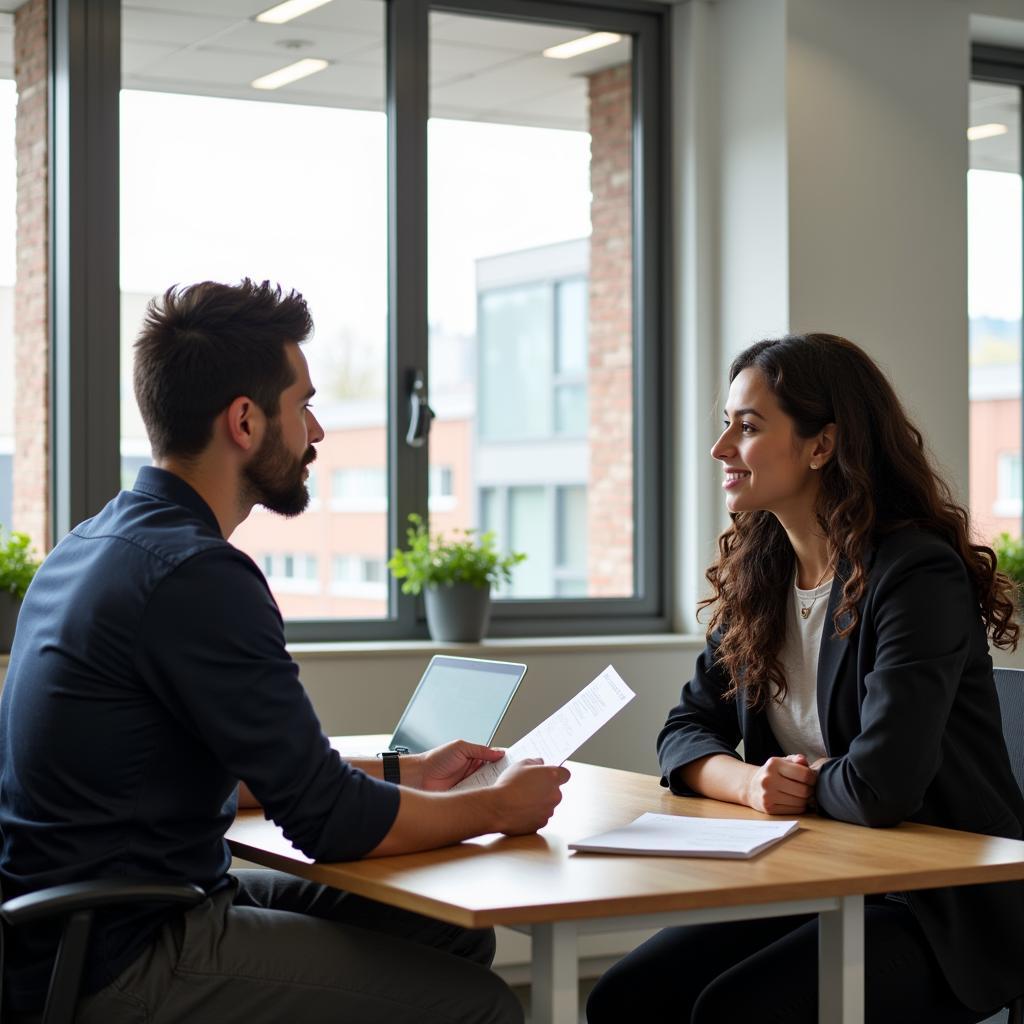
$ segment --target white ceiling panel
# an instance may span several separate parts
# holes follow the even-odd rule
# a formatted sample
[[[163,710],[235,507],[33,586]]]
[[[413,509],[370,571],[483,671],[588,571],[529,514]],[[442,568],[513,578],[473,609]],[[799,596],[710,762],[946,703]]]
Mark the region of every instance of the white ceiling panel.
[[[213,0],[206,2],[202,0],[130,0],[122,5],[122,14],[127,11],[142,10],[158,11],[182,14],[209,15],[234,19],[250,18],[274,5],[274,0]]]
[[[620,65],[631,61],[632,46],[632,37],[624,37],[618,43],[565,60],[559,61],[549,58],[543,58],[554,63],[561,63],[564,67],[566,73],[577,76],[591,74],[604,69]]]
[[[155,42],[180,45],[192,45],[216,38],[239,24],[239,18],[160,11],[125,11],[123,13],[122,35],[125,40],[144,42]]]
[[[122,45],[122,76],[126,76],[145,73],[149,70],[158,68],[160,62],[171,54],[177,51],[180,47],[174,44],[164,45],[156,43],[125,40]]]
[[[293,62],[287,55],[269,57],[261,55],[225,53],[215,48],[197,47],[177,50],[164,58],[154,70],[155,77],[201,82],[208,84],[219,83],[237,85],[247,85],[255,79]]]
[[[565,87],[566,76],[558,71],[549,67],[550,63],[542,58],[524,58],[520,61],[459,79],[452,79],[448,83],[434,87],[431,92],[432,102],[440,104],[449,103],[464,104],[470,96],[473,104],[485,109],[512,106],[519,100],[531,101],[556,92]]]
[[[504,19],[492,19],[454,15],[431,15],[431,42],[447,42],[466,43],[503,49],[511,49],[538,54],[545,48],[578,38],[593,30],[576,26],[556,26]]]
[[[316,56],[331,59],[343,58],[352,53],[363,53],[372,48],[382,49],[384,36],[382,24],[362,30],[354,28],[300,33],[289,24],[278,26],[269,26],[249,21],[236,24],[216,40],[216,46],[240,52],[295,55],[294,59],[306,56]]]
[[[519,64],[523,61],[525,55],[516,51],[502,51],[471,46],[434,43],[431,47],[429,64],[431,81],[434,86],[441,85],[502,67]]]
[[[176,75],[162,67],[160,74],[137,74],[124,77],[124,88],[238,98],[255,101],[305,103],[320,106],[382,110],[384,106],[384,75],[367,66],[334,64],[318,74],[272,91],[252,89],[249,82],[271,68],[251,73],[249,78],[243,82],[216,63],[201,65],[198,61],[190,64],[188,75]]]
[[[578,131],[589,131],[588,107],[585,82],[581,80],[570,82],[568,87],[533,101],[520,101],[515,104],[513,111],[515,119],[507,123],[524,124]],[[493,110],[484,113],[494,119],[502,112]]]
[[[329,3],[283,25],[277,27],[301,35],[306,32],[319,30],[336,31],[354,30],[372,32],[380,32],[385,21],[386,5],[382,0],[334,0]],[[271,6],[273,2],[262,5],[261,10]]]

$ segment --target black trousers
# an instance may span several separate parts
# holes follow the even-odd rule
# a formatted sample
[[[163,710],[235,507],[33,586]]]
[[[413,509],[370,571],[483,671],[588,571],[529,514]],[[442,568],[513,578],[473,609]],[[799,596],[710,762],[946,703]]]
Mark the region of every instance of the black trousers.
[[[818,996],[818,924],[816,915],[665,929],[629,954],[602,977],[587,1000],[588,1024],[620,1024],[624,1021],[676,1022],[680,1024],[816,1024]],[[951,991],[910,910],[903,902],[878,897],[865,902],[865,1019],[872,1024],[923,1022],[930,1024],[973,1024],[993,1014],[999,1007],[981,1013],[965,1008]]]

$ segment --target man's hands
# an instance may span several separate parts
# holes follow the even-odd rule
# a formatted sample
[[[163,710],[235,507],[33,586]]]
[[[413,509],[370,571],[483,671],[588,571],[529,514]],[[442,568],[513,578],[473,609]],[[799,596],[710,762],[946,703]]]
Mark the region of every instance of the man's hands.
[[[430,793],[406,786],[401,787],[398,814],[388,833],[368,856],[380,856],[408,853],[435,848],[476,836],[496,832],[515,835],[532,833],[546,824],[561,798],[560,786],[570,778],[565,768],[544,765],[536,761],[524,761],[509,768],[493,786],[452,793]],[[402,760],[425,762],[430,755],[437,755],[433,779],[448,781],[475,760],[485,759],[474,755],[491,749],[458,742],[421,755],[411,756]],[[450,761],[439,755],[452,747],[458,748]],[[407,766],[403,763],[403,782]],[[501,751],[490,751],[500,757]]]
[[[769,814],[801,814],[806,812],[813,798],[817,776],[817,768],[822,762],[816,762],[814,767],[809,765],[806,757],[801,754],[794,754],[784,757],[772,757],[754,771],[749,780],[743,802],[754,809]]]
[[[535,832],[546,824],[562,797],[560,788],[571,776],[565,767],[544,765],[539,759],[528,759],[511,766],[487,792],[492,799],[495,818],[495,830],[508,835],[521,835]]]
[[[508,768],[494,785],[485,790],[489,804],[491,823],[487,830],[512,835],[528,834],[536,831],[547,823],[562,797],[560,788],[570,777],[568,770],[557,766],[547,766],[537,759],[527,759]],[[419,755],[402,758],[403,783],[425,791],[447,791],[479,768],[483,763],[498,761],[504,756],[504,751],[463,741],[455,741]],[[407,775],[406,765],[414,770]]]
[[[483,763],[499,761],[505,752],[490,747],[459,740],[444,745],[421,754],[405,756],[401,760],[402,783],[421,790],[439,792],[448,790],[478,769]]]

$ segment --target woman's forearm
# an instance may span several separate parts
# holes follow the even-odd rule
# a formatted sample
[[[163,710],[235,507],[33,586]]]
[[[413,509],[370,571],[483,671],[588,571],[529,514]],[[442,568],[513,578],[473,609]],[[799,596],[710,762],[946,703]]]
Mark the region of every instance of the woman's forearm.
[[[712,754],[691,762],[677,770],[678,776],[688,788],[701,795],[728,802],[750,805],[749,790],[750,784],[757,769],[727,754]]]

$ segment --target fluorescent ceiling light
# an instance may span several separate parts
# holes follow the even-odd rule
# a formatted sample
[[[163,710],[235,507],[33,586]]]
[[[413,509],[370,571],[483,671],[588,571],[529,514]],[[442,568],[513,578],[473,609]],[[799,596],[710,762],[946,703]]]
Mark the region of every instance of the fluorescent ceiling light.
[[[257,15],[255,21],[272,24],[283,24],[331,1],[329,0],[286,0]]]
[[[1003,135],[1008,132],[1008,125],[1001,123],[987,123],[969,127],[967,130],[967,138],[971,141],[976,141],[984,139]]]
[[[251,86],[256,89],[269,90],[276,89],[323,70],[328,66],[328,61],[322,59],[306,58],[286,66],[252,81]]]
[[[555,59],[567,59],[614,44],[622,38],[619,34],[607,32],[596,32],[559,45],[542,50],[543,56]]]

